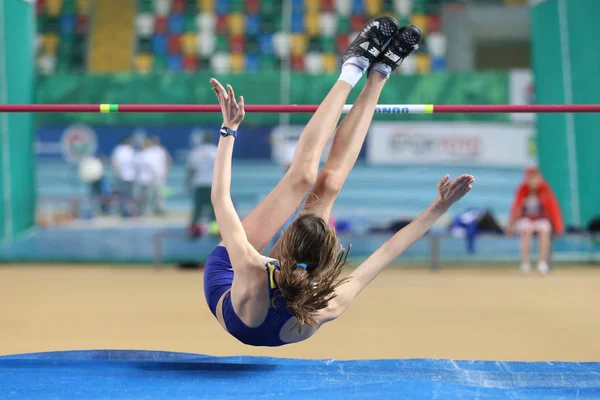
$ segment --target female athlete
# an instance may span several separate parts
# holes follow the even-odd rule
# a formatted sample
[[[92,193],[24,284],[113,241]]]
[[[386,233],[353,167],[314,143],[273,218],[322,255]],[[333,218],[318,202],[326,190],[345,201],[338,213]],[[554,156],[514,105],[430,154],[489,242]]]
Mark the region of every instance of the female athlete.
[[[340,274],[347,265],[347,252],[340,244],[333,229],[327,223],[333,204],[356,160],[365,138],[380,94],[391,72],[418,47],[421,31],[412,25],[400,28],[394,18],[382,17],[370,20],[344,54],[341,75],[321,104],[301,134],[291,166],[278,184],[256,208],[241,222],[235,210],[230,195],[232,153],[238,127],[244,117],[244,98],[236,100],[233,88],[227,84],[227,90],[215,79],[210,80],[221,107],[224,120],[215,162],[211,197],[223,241],[211,254],[205,263],[204,284],[206,298],[210,309],[226,331],[245,344],[257,346],[276,346],[303,341],[313,335],[322,325],[339,317],[369,282],[427,231],[451,206],[469,191],[474,178],[465,174],[450,182],[447,174],[438,184],[438,195],[428,209],[409,225],[397,233],[346,278],[341,279]],[[324,167],[318,172],[321,154],[333,134],[350,91],[368,70],[368,81],[349,113],[340,124]],[[268,257],[261,255],[272,239],[306,197],[306,201],[299,215],[277,241]]]

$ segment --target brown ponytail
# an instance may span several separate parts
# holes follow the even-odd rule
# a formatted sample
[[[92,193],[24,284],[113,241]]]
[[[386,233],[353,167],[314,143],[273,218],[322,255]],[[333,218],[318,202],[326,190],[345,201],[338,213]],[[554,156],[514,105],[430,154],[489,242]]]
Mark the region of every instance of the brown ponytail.
[[[327,307],[329,301],[335,297],[335,289],[347,281],[347,278],[339,279],[339,275],[348,264],[347,260],[348,252],[341,247],[333,228],[329,227],[323,219],[313,214],[305,214],[296,219],[284,233],[282,237],[280,259],[280,272],[278,278],[278,284],[281,294],[290,310],[297,319],[299,329],[304,323],[312,327],[317,324],[316,318],[318,311]]]

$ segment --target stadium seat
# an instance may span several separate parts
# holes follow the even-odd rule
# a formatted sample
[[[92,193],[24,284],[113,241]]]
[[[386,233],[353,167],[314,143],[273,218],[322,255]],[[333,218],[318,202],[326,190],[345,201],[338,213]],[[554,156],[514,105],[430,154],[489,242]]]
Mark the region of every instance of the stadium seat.
[[[428,18],[426,15],[422,14],[414,14],[411,16],[410,23],[412,24],[419,27],[425,35],[428,33]]]
[[[351,17],[350,24],[351,30],[354,32],[360,32],[364,26],[367,20],[366,19],[364,15],[354,15]]]
[[[417,53],[415,56],[416,64],[416,71],[420,73],[429,73],[431,70],[431,60],[429,56],[425,54],[421,54]]]
[[[290,35],[284,32],[278,32],[273,35],[272,40],[273,48],[274,52],[279,58],[283,58],[287,56],[291,51],[290,47],[291,39]]]
[[[265,34],[261,34],[258,41],[259,43],[260,52],[268,56],[274,53],[274,50],[273,35],[267,33]]]
[[[90,9],[90,0],[77,0],[76,5],[77,14],[80,15],[89,15]]]
[[[215,0],[197,0],[197,6],[200,12],[205,13],[211,13],[211,14],[215,12]]]
[[[89,26],[89,17],[85,15],[80,15],[76,17],[75,33],[78,34],[85,34],[88,32]]]
[[[234,53],[230,54],[230,64],[231,72],[236,73],[240,73],[244,72],[245,64],[245,55],[241,53]]]
[[[304,60],[304,56],[302,55],[293,55],[291,59],[291,66],[293,71],[299,72],[303,71],[305,68]]]
[[[228,53],[229,51],[229,37],[225,35],[216,35],[216,52],[219,53]]]
[[[233,13],[229,15],[228,21],[229,29],[229,34],[235,36],[244,34],[245,28],[245,18],[244,14],[238,13]]]
[[[251,14],[246,16],[246,22],[245,26],[246,28],[245,30],[247,35],[254,36],[258,35],[260,26],[260,16],[257,14]]]
[[[216,74],[227,74],[230,70],[230,63],[229,54],[225,53],[217,53],[212,57],[210,62],[211,68]]]
[[[138,54],[135,58],[134,63],[136,72],[146,74],[144,73],[149,73],[152,69],[152,55],[144,53],[140,54]]]
[[[310,37],[314,37],[320,35],[320,24],[319,13],[315,12],[309,12],[305,17],[305,31]]]
[[[167,63],[167,65],[169,70],[174,72],[178,72],[182,70],[182,59],[181,55],[177,54],[175,54],[168,56]]]
[[[181,40],[179,35],[170,35],[168,38],[168,51],[170,55],[176,55],[181,53]]]
[[[167,59],[168,59],[166,55],[162,55],[162,56],[155,55],[153,61],[152,66],[152,70],[154,71],[158,71],[162,72],[167,70],[168,66],[167,63]]]
[[[445,70],[446,70],[446,65],[445,58],[441,57],[432,57],[431,60],[431,68],[432,72],[441,72]]]
[[[431,32],[440,32],[441,30],[441,19],[439,15],[429,15],[428,18],[428,31]]]
[[[246,5],[246,12],[249,14],[258,14],[260,11],[260,5],[259,0],[247,0]]]
[[[155,14],[162,17],[166,17],[169,15],[171,8],[172,0],[153,0],[154,4],[154,10]]]
[[[307,73],[314,75],[319,75],[323,73],[324,69],[324,62],[322,53],[310,52],[306,54],[304,62],[305,62],[305,68]]]
[[[222,16],[223,16],[227,15],[230,11],[230,6],[231,0],[217,0],[216,3],[216,14]]]
[[[197,48],[197,52],[203,57],[208,57],[214,53],[216,46],[216,40],[215,35],[211,32],[207,32],[205,33],[198,33],[196,40]]]
[[[220,35],[223,35],[227,34],[228,30],[227,16],[225,15],[218,15],[216,19],[216,23],[215,32]]]
[[[321,0],[305,0],[304,3],[304,7],[307,12],[312,13],[317,13],[321,11]]]
[[[185,14],[184,17],[184,32],[187,33],[193,33],[197,32],[196,19],[196,15],[194,14]]]
[[[62,6],[62,0],[46,0],[45,4],[46,6],[46,14],[50,17],[58,17],[60,14]]]
[[[147,12],[143,14],[139,14],[136,19],[136,29],[138,36],[145,37],[150,36],[154,34],[154,25],[155,21],[153,16]]]
[[[51,33],[47,33],[49,34],[44,34],[42,40],[42,49],[43,53],[51,55],[53,55],[56,53],[59,41],[59,37],[57,34]]]
[[[334,36],[337,32],[337,24],[338,20],[334,14],[330,12],[324,12],[319,15],[319,21],[320,29],[321,33],[325,36],[330,36],[328,37]]]
[[[38,57],[37,62],[38,71],[43,75],[51,75],[55,73],[56,69],[57,61],[55,56],[48,54],[43,54]]]
[[[169,33],[179,35],[183,33],[184,29],[184,20],[183,16],[179,15],[171,15],[168,19],[168,27]]]
[[[412,13],[413,5],[413,0],[394,0],[395,10],[398,15],[401,19],[403,17],[407,17]]]
[[[351,32],[350,25],[350,20],[348,17],[344,16],[339,16],[337,22],[337,29],[338,33],[345,34],[347,34]]]
[[[336,51],[338,54],[342,54],[347,48],[349,44],[348,36],[346,35],[338,35],[336,38]]]
[[[167,37],[164,35],[154,35],[152,40],[152,44],[153,54],[156,56],[163,56],[167,54],[168,52],[168,48]]]
[[[260,57],[256,54],[248,54],[246,58],[246,71],[252,73],[260,71]]]
[[[325,73],[334,73],[338,72],[339,66],[339,62],[340,58],[338,54],[336,53],[328,53],[323,55],[323,65]]]
[[[294,55],[303,55],[306,53],[307,47],[307,36],[303,34],[292,34],[291,39],[291,53]]]
[[[432,57],[443,58],[446,54],[446,38],[444,34],[438,33],[430,33],[427,37],[427,46],[429,53]]]
[[[380,16],[383,10],[382,0],[369,0],[364,2],[364,6],[366,15],[367,18],[371,18],[375,17]]]
[[[405,58],[400,67],[396,69],[396,72],[401,74],[404,75],[412,75],[416,73],[416,58],[415,56],[411,56],[406,58]]]
[[[179,15],[183,15],[185,11],[185,1],[179,0],[173,0],[173,2],[171,8],[171,14]]]
[[[192,73],[196,72],[198,70],[198,66],[199,62],[197,57],[192,55],[189,55],[184,57],[183,62],[183,69],[185,72]]]
[[[76,19],[75,16],[71,15],[64,15],[60,17],[60,35],[63,36],[69,36],[74,34],[75,30],[75,23]]]
[[[362,15],[365,13],[364,0],[352,0],[352,14],[357,15]]]
[[[301,33],[305,32],[304,19],[305,19],[303,14],[293,14],[292,17],[291,28],[291,32],[294,33]]]
[[[352,11],[353,0],[334,0],[334,3],[335,9],[340,16],[348,17],[351,15]]]
[[[214,32],[216,27],[216,16],[211,13],[200,13],[196,18],[197,31],[201,32]]]
[[[230,39],[230,51],[233,53],[243,53],[245,49],[245,37],[242,35],[238,35],[236,36],[231,36]],[[233,65],[233,59],[232,61],[232,67]]]
[[[197,52],[198,48],[196,41],[196,35],[192,33],[186,33],[181,36],[181,48],[183,56],[195,56]]]
[[[334,1],[332,0],[322,0],[321,9],[324,12],[333,12],[334,10]]]

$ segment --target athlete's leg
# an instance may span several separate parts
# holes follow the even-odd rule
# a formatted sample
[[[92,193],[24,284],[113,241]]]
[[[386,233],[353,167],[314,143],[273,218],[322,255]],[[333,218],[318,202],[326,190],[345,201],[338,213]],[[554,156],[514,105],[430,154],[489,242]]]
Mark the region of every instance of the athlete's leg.
[[[349,113],[342,122],[336,134],[325,165],[319,174],[307,200],[307,205],[302,211],[316,214],[327,221],[336,198],[355,163],[362,147],[372,120],[374,112],[382,90],[390,74],[414,49],[418,48],[421,36],[420,30],[413,26],[402,27],[393,39],[385,53],[377,61],[373,66],[366,85]]]
[[[389,40],[397,31],[397,22],[390,17],[383,17],[369,22],[344,55],[344,62],[340,78],[336,83],[306,126],[299,139],[291,166],[274,190],[242,221],[249,241],[257,250],[262,251],[302,202],[307,192],[316,180],[321,154],[332,136],[349,93],[378,54],[382,51]]]

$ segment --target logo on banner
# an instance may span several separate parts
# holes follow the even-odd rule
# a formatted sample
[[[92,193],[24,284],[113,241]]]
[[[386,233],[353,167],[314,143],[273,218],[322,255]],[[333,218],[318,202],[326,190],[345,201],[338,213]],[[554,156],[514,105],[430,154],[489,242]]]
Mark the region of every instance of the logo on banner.
[[[406,114],[410,113],[410,111],[408,107],[385,107],[377,106],[375,110],[376,115],[377,114]]]
[[[480,156],[482,145],[480,137],[474,136],[463,136],[455,135],[441,136],[404,133],[395,133],[391,135],[389,142],[389,148],[395,152],[409,154],[413,156],[428,156],[434,158],[477,158]]]
[[[79,163],[84,158],[95,154],[97,149],[97,138],[95,132],[89,127],[85,125],[74,125],[67,128],[64,132],[61,138],[61,147],[63,156],[66,161],[74,163]]]

